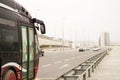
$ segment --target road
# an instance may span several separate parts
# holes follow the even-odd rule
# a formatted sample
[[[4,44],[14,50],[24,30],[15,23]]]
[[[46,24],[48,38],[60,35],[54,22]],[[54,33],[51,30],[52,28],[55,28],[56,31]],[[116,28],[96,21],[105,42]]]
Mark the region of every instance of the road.
[[[84,52],[73,51],[63,52],[57,52],[45,53],[45,56],[44,57],[40,57],[40,63],[39,67],[40,65],[39,70],[37,75],[37,79],[43,80],[44,79],[49,79],[53,80],[52,79],[54,80],[61,76],[65,73],[74,68],[85,61],[86,60],[93,56],[97,54],[97,53],[92,51],[91,49],[90,51]]]

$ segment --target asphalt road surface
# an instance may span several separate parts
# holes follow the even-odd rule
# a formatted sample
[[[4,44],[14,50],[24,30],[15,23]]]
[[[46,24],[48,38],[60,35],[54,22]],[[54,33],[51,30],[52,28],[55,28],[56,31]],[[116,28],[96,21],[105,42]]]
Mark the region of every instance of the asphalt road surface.
[[[44,57],[40,57],[40,61],[39,70],[37,75],[37,79],[40,80],[46,80],[44,79],[51,80],[49,79],[54,80],[58,78],[67,72],[71,70],[88,59],[97,54],[98,53],[91,50],[90,51],[82,52],[75,51],[61,52],[54,52],[56,51],[49,53],[45,53],[45,56]]]

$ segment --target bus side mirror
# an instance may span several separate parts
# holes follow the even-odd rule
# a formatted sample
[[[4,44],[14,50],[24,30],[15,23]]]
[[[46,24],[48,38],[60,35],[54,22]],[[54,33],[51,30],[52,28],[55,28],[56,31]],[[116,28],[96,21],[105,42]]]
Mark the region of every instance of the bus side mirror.
[[[40,34],[45,34],[46,32],[45,26],[44,22],[35,18],[33,18],[33,22],[36,29],[42,33]]]
[[[43,23],[41,24],[40,25],[40,30],[42,34],[45,34],[46,32],[44,23]]]

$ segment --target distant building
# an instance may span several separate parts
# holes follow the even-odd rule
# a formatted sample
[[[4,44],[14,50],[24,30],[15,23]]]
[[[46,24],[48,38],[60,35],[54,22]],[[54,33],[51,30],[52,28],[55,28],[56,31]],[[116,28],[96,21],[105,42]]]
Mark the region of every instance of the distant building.
[[[56,47],[60,46],[59,47],[63,46],[66,47],[70,47],[71,49],[72,45],[72,42],[67,40],[59,39],[61,38],[55,39],[53,38],[55,37],[51,37],[44,35],[39,35],[38,38],[40,47],[41,46],[53,47],[51,46]]]
[[[102,46],[100,47],[105,46],[110,46],[110,40],[109,33],[107,32],[103,32],[105,33],[102,33],[99,39],[99,46]]]

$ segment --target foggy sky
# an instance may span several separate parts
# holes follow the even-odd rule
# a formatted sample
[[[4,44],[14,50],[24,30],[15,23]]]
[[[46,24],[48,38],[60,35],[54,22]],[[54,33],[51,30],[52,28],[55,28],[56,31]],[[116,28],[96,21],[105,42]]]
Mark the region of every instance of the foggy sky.
[[[33,17],[36,17],[44,21],[45,21],[47,31],[46,35],[51,36],[57,38],[63,38],[63,36],[65,40],[70,40],[74,41],[76,40],[78,41],[83,40],[98,41],[99,35],[103,32],[109,32],[111,40],[114,41],[120,41],[120,35],[119,37],[120,31],[120,0],[15,0],[27,8],[27,10],[31,13]],[[64,33],[64,37],[63,35]]]

